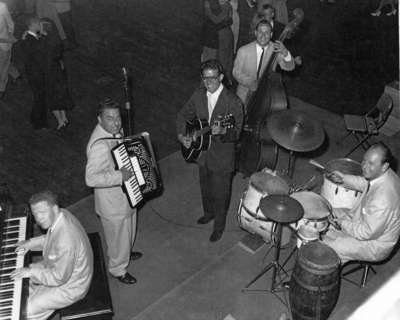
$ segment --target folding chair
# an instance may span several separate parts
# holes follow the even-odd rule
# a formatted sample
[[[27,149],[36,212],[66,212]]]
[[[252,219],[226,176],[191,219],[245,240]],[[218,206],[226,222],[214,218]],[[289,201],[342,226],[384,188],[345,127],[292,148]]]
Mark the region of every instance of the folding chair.
[[[345,156],[346,158],[352,153],[359,147],[362,146],[365,150],[370,146],[369,139],[372,135],[378,135],[380,129],[385,123],[388,118],[393,106],[393,102],[391,97],[387,94],[383,93],[374,107],[364,115],[357,115],[345,114],[344,117],[345,126],[348,131],[348,133],[344,138],[352,134],[356,137],[357,143]]]
[[[375,274],[376,274],[376,270],[372,267],[373,263],[372,262],[362,261],[350,261],[342,267],[342,273],[341,277],[345,280],[360,287],[360,288],[364,288],[366,284],[368,276],[370,270]],[[355,272],[359,270],[363,270],[362,275],[360,283],[356,282],[351,279],[347,278],[346,276]],[[350,270],[344,272],[343,268],[352,263],[356,263],[357,265]]]

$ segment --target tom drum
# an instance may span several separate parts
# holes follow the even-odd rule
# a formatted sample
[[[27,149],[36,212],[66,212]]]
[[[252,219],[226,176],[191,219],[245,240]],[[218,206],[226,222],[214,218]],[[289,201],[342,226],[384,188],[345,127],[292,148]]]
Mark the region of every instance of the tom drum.
[[[323,184],[321,188],[321,195],[328,200],[333,208],[352,208],[357,200],[361,196],[361,192],[349,189],[337,184],[329,179],[325,174]],[[361,176],[362,174],[361,164],[353,160],[345,158],[339,159],[334,159],[330,161],[326,164],[326,169],[329,171],[333,171],[337,170],[342,172],[346,174],[357,175]]]
[[[318,234],[322,233],[327,230],[329,225],[329,221],[328,217],[331,215],[332,211],[331,205],[329,203],[325,198],[320,195],[310,191],[302,191],[294,193],[290,196],[300,202],[303,207],[304,211],[304,215],[302,219],[297,222],[295,226],[294,226],[296,230],[299,230],[300,226],[305,225],[310,229],[311,228],[315,230]]]

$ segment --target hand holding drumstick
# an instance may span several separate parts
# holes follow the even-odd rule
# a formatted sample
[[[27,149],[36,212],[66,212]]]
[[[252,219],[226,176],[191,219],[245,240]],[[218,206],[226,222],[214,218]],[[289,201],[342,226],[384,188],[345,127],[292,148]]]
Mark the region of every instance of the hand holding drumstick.
[[[311,164],[325,172],[327,178],[328,178],[332,181],[337,184],[342,184],[344,180],[344,174],[339,171],[336,170],[332,171],[327,170],[324,166],[312,159],[308,161]]]

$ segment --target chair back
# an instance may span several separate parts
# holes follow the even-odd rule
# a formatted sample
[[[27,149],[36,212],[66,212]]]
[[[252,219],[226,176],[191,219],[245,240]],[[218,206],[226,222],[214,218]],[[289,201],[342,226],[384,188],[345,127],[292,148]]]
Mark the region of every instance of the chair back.
[[[391,97],[387,94],[383,93],[381,97],[379,99],[377,103],[376,107],[379,113],[377,120],[376,125],[378,129],[384,125],[388,118],[393,107],[393,101]]]

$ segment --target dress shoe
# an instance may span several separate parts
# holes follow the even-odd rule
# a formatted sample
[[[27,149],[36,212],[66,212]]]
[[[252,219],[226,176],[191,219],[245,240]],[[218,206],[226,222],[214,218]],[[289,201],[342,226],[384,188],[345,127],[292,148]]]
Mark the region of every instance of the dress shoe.
[[[121,282],[125,284],[135,284],[137,282],[136,278],[131,275],[127,272],[124,275],[116,277],[115,278]]]
[[[282,287],[286,289],[290,289],[290,281],[286,281],[282,283]]]
[[[395,9],[393,9],[393,10],[385,14],[388,16],[395,15],[396,15],[397,10]]]
[[[209,242],[215,242],[221,239],[223,232],[224,231],[219,230],[215,230],[211,235],[209,240],[211,241]]]
[[[143,254],[140,252],[132,251],[134,252],[131,252],[130,256],[130,260],[132,260],[133,261],[141,258]]]
[[[200,217],[197,221],[197,224],[206,224],[210,222],[210,221],[214,219],[213,217],[209,217],[204,216]]]

